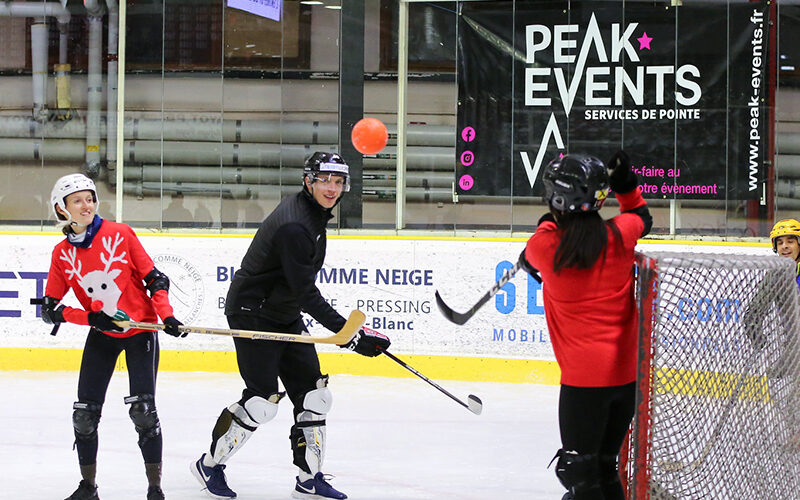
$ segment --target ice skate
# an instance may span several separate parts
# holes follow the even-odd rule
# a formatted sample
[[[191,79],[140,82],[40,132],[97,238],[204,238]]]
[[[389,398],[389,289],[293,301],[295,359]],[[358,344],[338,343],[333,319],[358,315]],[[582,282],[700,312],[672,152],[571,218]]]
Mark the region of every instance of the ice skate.
[[[93,485],[84,480],[81,480],[78,487],[66,500],[99,500],[99,498],[96,485]]]
[[[236,498],[236,493],[231,490],[227,484],[224,472],[225,465],[219,464],[213,467],[208,467],[202,464],[205,454],[203,454],[199,460],[191,464],[191,471],[204,488],[208,495],[214,498],[221,499],[229,499]]]
[[[298,476],[296,479],[296,485],[292,495],[293,498],[302,499],[346,499],[347,495],[335,489],[327,482],[326,477],[322,472],[317,472],[313,478],[302,482]]]
[[[165,500],[165,496],[162,490],[159,486],[149,486],[147,494],[147,500]]]

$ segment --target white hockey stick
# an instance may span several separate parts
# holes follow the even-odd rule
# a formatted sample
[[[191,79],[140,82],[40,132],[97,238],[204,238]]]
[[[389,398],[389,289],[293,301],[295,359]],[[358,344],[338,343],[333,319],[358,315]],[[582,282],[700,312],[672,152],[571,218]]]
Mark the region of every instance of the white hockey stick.
[[[365,321],[365,315],[359,310],[353,310],[342,329],[333,335],[325,337],[314,337],[307,335],[273,332],[268,332],[245,330],[200,327],[183,325],[178,327],[179,331],[189,333],[219,335],[251,339],[303,343],[313,343],[343,345],[348,343],[356,334]],[[114,321],[117,325],[123,328],[136,328],[146,330],[164,330],[165,325],[161,324],[129,321]]]

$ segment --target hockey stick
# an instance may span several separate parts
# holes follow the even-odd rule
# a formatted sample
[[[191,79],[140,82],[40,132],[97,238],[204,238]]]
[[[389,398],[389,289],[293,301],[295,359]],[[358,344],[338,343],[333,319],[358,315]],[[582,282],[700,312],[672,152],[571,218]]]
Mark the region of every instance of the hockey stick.
[[[258,340],[264,340],[303,343],[328,344],[343,345],[348,343],[356,334],[365,321],[365,316],[360,310],[353,310],[342,329],[333,335],[325,337],[314,337],[306,335],[272,332],[267,332],[244,330],[200,327],[182,325],[178,327],[179,331],[188,333],[220,335]],[[114,321],[117,325],[123,328],[135,328],[147,330],[164,330],[165,325],[161,324],[126,321]]]
[[[745,386],[745,381],[751,378],[746,375],[754,363],[761,351],[760,349],[755,349],[746,362],[744,371],[738,376],[738,380],[725,407],[721,416],[699,456],[691,462],[685,463],[680,461],[666,460],[660,461],[656,466],[668,472],[674,472],[686,469],[693,471],[701,467],[716,443],[732,412],[738,401]]]
[[[463,313],[456,312],[444,302],[437,289],[435,295],[437,305],[445,318],[454,323],[460,325],[464,324],[493,296],[507,283],[510,281],[521,267],[519,260],[512,268],[508,269],[498,281],[480,298],[476,304],[472,306],[469,310]],[[541,284],[541,278],[537,272],[531,275]]]
[[[435,388],[475,414],[480,415],[482,411],[482,401],[476,395],[469,394],[467,404],[443,388],[391,353],[386,350],[381,351],[391,359],[399,364]]]

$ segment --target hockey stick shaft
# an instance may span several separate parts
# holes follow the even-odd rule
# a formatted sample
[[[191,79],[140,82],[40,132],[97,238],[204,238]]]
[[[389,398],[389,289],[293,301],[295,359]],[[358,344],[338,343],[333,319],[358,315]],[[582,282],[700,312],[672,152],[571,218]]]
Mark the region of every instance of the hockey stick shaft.
[[[471,394],[468,397],[469,403],[466,403],[449,392],[394,355],[386,350],[381,351],[391,359],[447,396],[476,415],[480,414],[482,410],[482,401],[478,397]]]
[[[445,318],[454,323],[460,325],[465,323],[492,297],[497,294],[500,289],[514,277],[521,267],[519,260],[512,268],[508,269],[498,281],[492,286],[490,290],[483,295],[469,310],[463,313],[456,312],[444,302],[437,289],[435,295],[437,305]],[[533,277],[541,283],[541,279],[537,274]]]
[[[347,344],[356,334],[366,319],[364,314],[358,310],[353,310],[343,327],[335,335],[324,337],[314,337],[307,335],[273,332],[199,327],[182,325],[178,327],[181,332],[200,334],[218,335],[259,340],[280,341],[287,342],[342,345]],[[125,328],[136,328],[146,330],[164,330],[165,325],[161,324],[129,321],[114,321],[119,326]]]
[[[688,463],[684,463],[679,461],[663,461],[658,464],[663,470],[672,472],[685,469],[696,470],[704,463],[720,436],[740,398],[747,382],[753,378],[747,374],[758,357],[760,353],[760,349],[755,349],[745,363],[743,372],[738,375],[736,384],[732,390],[730,396],[716,425],[702,450],[697,458]]]

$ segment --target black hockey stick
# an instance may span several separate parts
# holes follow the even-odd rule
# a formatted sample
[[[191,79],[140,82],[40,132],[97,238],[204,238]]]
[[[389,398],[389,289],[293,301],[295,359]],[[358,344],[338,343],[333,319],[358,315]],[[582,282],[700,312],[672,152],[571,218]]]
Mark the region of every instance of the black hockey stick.
[[[399,364],[435,388],[475,414],[480,415],[482,411],[482,401],[476,395],[469,394],[467,404],[413,368],[397,357],[386,350],[381,351],[391,359]]]
[[[437,305],[445,318],[454,323],[460,325],[464,324],[493,296],[509,281],[510,281],[521,267],[519,260],[512,268],[507,270],[499,280],[493,285],[489,291],[480,298],[476,304],[472,306],[469,310],[463,313],[456,312],[444,302],[437,289],[435,296]],[[541,284],[541,278],[537,272],[531,275]]]

